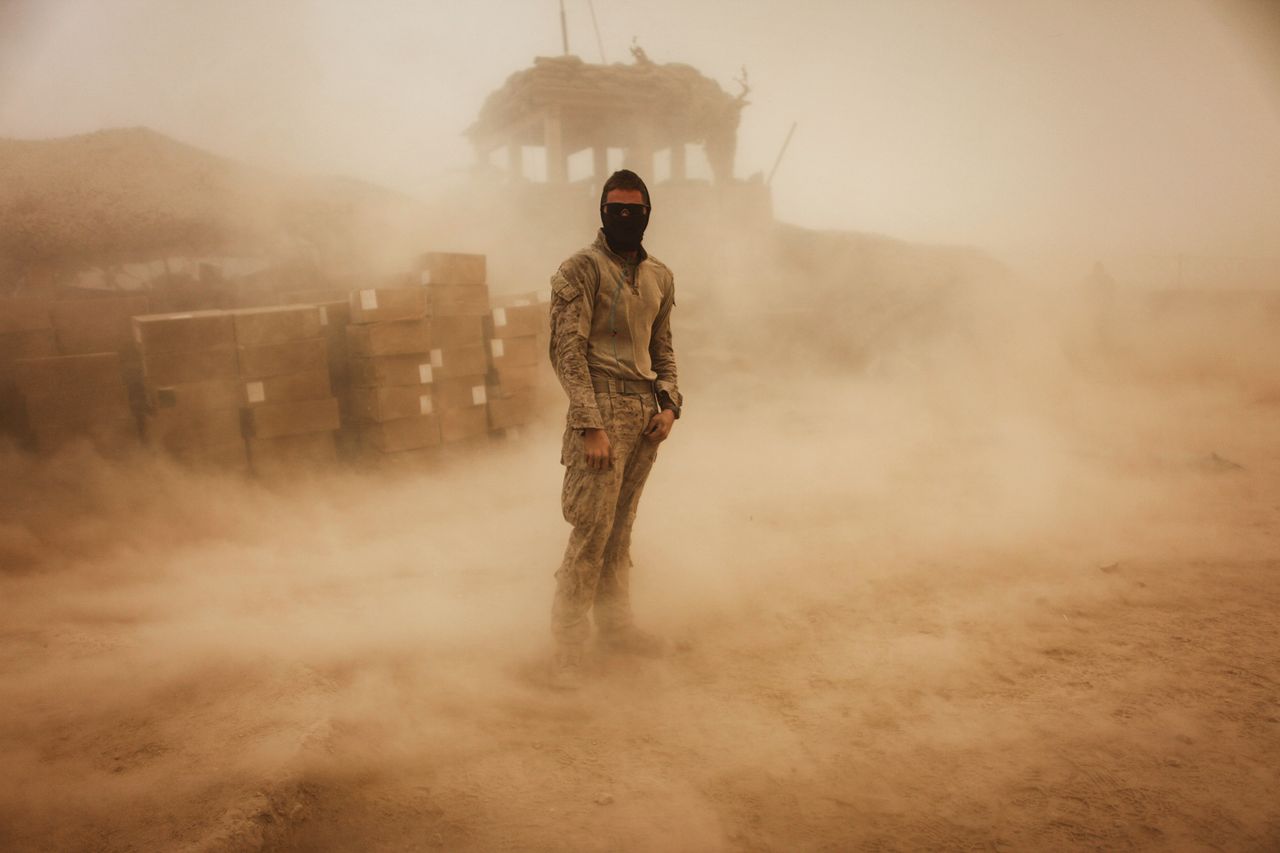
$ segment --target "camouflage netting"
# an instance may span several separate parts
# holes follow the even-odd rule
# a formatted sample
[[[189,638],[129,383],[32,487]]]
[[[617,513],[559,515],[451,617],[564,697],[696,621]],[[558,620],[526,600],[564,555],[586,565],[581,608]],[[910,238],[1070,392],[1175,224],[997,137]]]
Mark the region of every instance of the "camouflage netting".
[[[716,82],[689,65],[678,63],[657,64],[647,60],[641,51],[635,63],[589,64],[575,56],[536,58],[533,67],[512,74],[499,89],[487,98],[474,125],[468,131],[473,140],[500,134],[512,124],[546,107],[582,105],[604,110],[639,113],[646,121],[656,122],[667,135],[693,143],[736,130],[739,114],[746,101],[729,94]]]

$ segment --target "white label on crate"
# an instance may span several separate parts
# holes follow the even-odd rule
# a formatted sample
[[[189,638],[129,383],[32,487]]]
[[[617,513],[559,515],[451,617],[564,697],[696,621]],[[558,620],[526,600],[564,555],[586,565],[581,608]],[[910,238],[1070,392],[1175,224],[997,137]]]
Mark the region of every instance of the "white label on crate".
[[[494,339],[490,341],[491,345],[492,356],[495,358],[499,358],[503,357],[505,349],[503,339]]]
[[[473,386],[472,391],[473,405],[482,405],[486,403],[487,399],[485,386],[481,385]]]
[[[429,269],[421,271],[420,283],[425,286],[431,284],[431,273]]]
[[[429,363],[423,363],[418,366],[420,382],[423,384],[431,384],[433,381],[433,376],[432,365]]]
[[[430,352],[430,357],[431,365],[436,368],[439,368],[443,366],[443,353],[441,349],[432,349]]]
[[[249,403],[259,403],[265,401],[265,391],[264,384],[259,381],[246,383],[246,395]]]
[[[328,320],[327,309],[323,306],[319,306],[320,319],[320,323],[323,327],[328,325]]]
[[[499,307],[493,310],[493,315],[495,326],[505,326],[507,323],[506,313],[504,308]]]
[[[420,413],[424,415],[428,415],[432,413],[433,407],[432,397],[429,395],[420,395],[419,399],[420,407]]]
[[[360,301],[361,309],[366,311],[377,310],[378,304],[376,291],[372,289],[360,290]]]

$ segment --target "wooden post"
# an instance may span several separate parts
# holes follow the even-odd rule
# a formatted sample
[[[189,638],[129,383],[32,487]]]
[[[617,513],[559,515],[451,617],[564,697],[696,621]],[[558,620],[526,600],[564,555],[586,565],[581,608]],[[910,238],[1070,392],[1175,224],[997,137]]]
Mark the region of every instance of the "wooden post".
[[[670,150],[670,180],[675,181],[684,181],[687,176],[687,170],[686,147],[683,142],[678,142],[671,145]]]
[[[785,139],[773,166],[765,182],[765,186],[769,186],[781,162],[798,124],[798,122],[793,122]]]
[[[507,157],[508,176],[511,181],[516,182],[523,180],[523,156],[522,147],[516,138],[512,137],[508,142],[506,147]]]
[[[563,145],[562,126],[558,111],[547,113],[544,117],[544,143],[547,165],[547,181],[554,183],[567,183],[567,161]]]
[[[648,135],[642,129],[635,138],[635,143],[626,149],[625,158],[626,168],[636,172],[644,181],[651,181],[653,177],[654,147]]]

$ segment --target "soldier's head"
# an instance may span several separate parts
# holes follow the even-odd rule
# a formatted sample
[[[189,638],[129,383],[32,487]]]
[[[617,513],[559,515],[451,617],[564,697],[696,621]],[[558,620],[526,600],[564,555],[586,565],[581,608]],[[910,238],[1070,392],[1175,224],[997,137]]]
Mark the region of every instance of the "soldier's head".
[[[606,238],[611,248],[617,251],[636,251],[639,247],[649,220],[650,198],[646,185],[638,175],[629,170],[621,170],[612,174],[603,186],[600,203],[601,221]]]

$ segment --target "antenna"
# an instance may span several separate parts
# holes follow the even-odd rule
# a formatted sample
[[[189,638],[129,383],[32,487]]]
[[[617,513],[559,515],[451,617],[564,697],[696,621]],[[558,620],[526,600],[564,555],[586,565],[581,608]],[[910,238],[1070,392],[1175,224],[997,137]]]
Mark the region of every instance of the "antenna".
[[[602,64],[607,64],[602,40],[599,27],[597,21],[593,0],[588,0],[588,5],[596,38]]]
[[[564,0],[560,0],[559,4],[560,10],[560,21],[562,37],[563,55],[568,56],[570,52],[567,31],[567,21]]]
[[[793,122],[766,181],[765,182],[766,186],[770,185],[773,178],[776,173],[797,126],[798,122]]]

